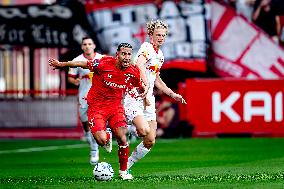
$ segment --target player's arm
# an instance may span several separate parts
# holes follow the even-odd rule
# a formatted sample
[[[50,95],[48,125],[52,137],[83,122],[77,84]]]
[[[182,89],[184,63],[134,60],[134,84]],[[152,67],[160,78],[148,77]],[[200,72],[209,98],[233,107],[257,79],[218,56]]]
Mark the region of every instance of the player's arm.
[[[255,10],[252,15],[252,20],[255,21],[259,18],[262,8],[264,7],[270,3],[270,0],[261,0],[258,6]]]
[[[80,80],[82,79],[78,77],[79,75],[79,68],[69,68],[68,75],[68,79],[67,77],[68,82],[76,86],[79,86],[80,84]]]
[[[186,102],[181,95],[176,93],[168,87],[167,86],[163,81],[161,78],[159,73],[158,72],[155,82],[155,86],[163,92],[169,96],[177,101],[182,102],[180,103],[185,103],[186,105]]]
[[[137,60],[136,65],[139,70],[141,79],[143,83],[143,86],[144,90],[142,94],[141,92],[141,97],[144,98],[145,98],[147,93],[149,89],[149,85],[148,80],[146,74],[146,70],[145,65],[147,61],[146,57],[145,57],[142,55],[140,55]]]
[[[86,61],[73,61],[61,62],[56,59],[49,59],[48,61],[50,66],[51,66],[55,69],[66,67],[77,67],[88,68],[88,62]]]
[[[75,78],[71,76],[68,76],[68,82],[73,84],[77,86],[79,86],[80,82],[80,78],[77,77]]]

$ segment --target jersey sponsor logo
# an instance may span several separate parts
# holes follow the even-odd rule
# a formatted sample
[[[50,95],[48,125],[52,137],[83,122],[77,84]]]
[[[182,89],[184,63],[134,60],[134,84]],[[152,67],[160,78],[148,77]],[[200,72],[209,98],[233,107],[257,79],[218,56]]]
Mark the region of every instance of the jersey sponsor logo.
[[[112,87],[113,88],[125,89],[126,87],[126,85],[119,84],[109,81],[104,80],[104,83],[108,86]]]

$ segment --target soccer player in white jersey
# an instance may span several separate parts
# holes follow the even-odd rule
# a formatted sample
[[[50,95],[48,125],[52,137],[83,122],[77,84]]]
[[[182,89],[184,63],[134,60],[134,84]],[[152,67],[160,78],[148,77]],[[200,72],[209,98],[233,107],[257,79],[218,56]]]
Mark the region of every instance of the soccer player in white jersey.
[[[147,23],[147,33],[150,39],[150,42],[144,42],[141,46],[138,52],[134,61],[136,65],[140,70],[141,78],[145,86],[145,90],[141,96],[147,98],[135,98],[129,95],[126,95],[124,101],[124,105],[128,121],[132,121],[136,128],[138,136],[143,137],[143,141],[137,146],[128,159],[128,169],[135,163],[145,156],[150,150],[155,143],[157,124],[156,117],[155,102],[155,98],[153,94],[154,85],[163,92],[178,101],[184,103],[186,103],[182,96],[172,91],[163,81],[160,77],[160,69],[164,61],[164,57],[163,53],[160,48],[165,41],[168,31],[168,25],[164,22],[160,20],[155,20]]]
[[[93,74],[89,69],[85,69],[80,67],[75,67],[77,68],[70,68],[68,74],[68,81],[73,84],[77,86],[79,86],[78,92],[79,104],[79,116],[82,123],[83,128],[85,137],[90,146],[90,164],[94,165],[98,162],[99,158],[99,154],[98,145],[93,137],[89,127],[87,114],[88,106],[86,99],[85,99],[92,84],[92,74]],[[75,61],[86,61],[91,60],[100,59],[104,56],[94,51],[96,47],[96,46],[93,40],[89,37],[84,37],[81,44],[81,48],[84,52],[72,60]]]

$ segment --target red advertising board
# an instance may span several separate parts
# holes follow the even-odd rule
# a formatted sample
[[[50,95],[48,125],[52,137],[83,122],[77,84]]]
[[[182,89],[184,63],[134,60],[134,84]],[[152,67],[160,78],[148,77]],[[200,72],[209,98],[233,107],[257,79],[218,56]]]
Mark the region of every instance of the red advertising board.
[[[284,92],[284,80],[218,80],[206,79],[194,80],[190,79],[186,81],[187,114],[186,119],[194,125],[194,134],[198,136],[217,134],[231,134],[250,133],[256,136],[258,135],[265,136],[284,136],[283,94]]]

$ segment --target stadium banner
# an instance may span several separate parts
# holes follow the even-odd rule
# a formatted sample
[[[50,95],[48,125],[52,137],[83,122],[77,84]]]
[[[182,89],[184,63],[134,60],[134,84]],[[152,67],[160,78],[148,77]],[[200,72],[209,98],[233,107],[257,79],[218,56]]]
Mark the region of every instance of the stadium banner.
[[[209,16],[208,5],[207,7],[203,0],[199,0],[192,3],[188,3],[184,1],[164,1],[157,5],[152,1],[147,0],[131,1],[121,0],[123,1],[109,1],[102,3],[86,4],[87,15],[90,23],[94,31],[97,35],[100,46],[106,53],[114,55],[118,44],[122,42],[128,42],[133,46],[135,55],[143,41],[149,41],[147,37],[146,24],[150,19],[160,19],[166,21],[169,26],[169,32],[165,43],[162,48],[165,58],[165,63],[162,68],[164,69],[171,68],[183,69],[192,71],[205,72],[206,70],[206,64],[208,41],[208,35],[207,24]]]
[[[280,27],[279,37],[278,35],[279,38],[279,42],[282,47],[284,47],[284,13],[281,14],[283,15],[279,15]],[[283,6],[283,10],[284,12],[284,8]]]
[[[80,121],[78,117],[78,111],[77,96],[71,96],[64,99],[50,99],[40,100],[42,99],[34,100],[0,100],[0,138],[79,138],[83,137],[83,132],[82,127]]]
[[[236,15],[235,10],[224,6],[216,2],[211,2],[212,19],[212,23],[211,27],[212,37],[213,62],[213,67],[216,73],[223,77],[247,78],[250,79],[276,79],[284,77],[284,52],[282,48],[265,34],[265,33],[251,23],[242,16]]]
[[[79,46],[83,37],[88,33],[91,37],[93,34],[87,31],[91,31],[90,26],[87,20],[84,5],[81,3],[75,1],[71,4],[61,5],[57,4],[47,5],[32,5],[10,6],[0,6],[0,44],[32,46],[33,47],[70,47],[73,45]]]
[[[283,109],[284,80],[261,80],[213,79],[188,79],[186,82],[186,99],[187,103],[186,116],[187,120],[194,125],[194,136],[207,136],[219,134],[240,134],[249,133],[255,136],[284,136],[284,113]]]

